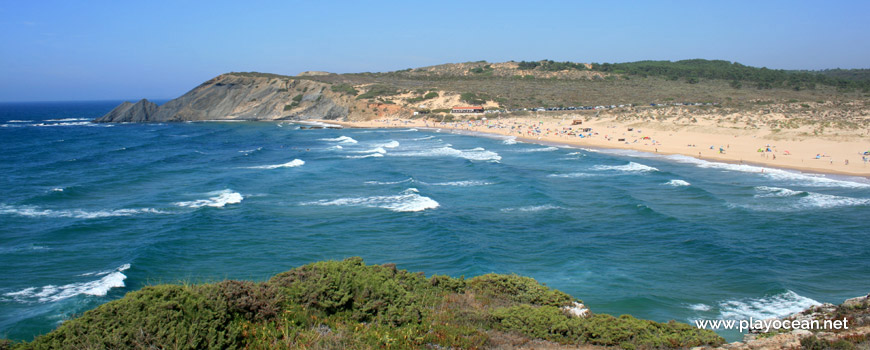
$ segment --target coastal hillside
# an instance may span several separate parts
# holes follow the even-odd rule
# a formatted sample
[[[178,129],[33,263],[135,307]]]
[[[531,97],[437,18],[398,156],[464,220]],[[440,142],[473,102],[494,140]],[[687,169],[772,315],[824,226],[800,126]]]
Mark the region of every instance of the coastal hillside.
[[[737,111],[760,115],[772,109],[782,110],[786,113],[817,114],[808,121],[824,121],[865,112],[870,85],[863,70],[834,70],[814,72],[775,70],[751,67],[725,61],[694,60],[678,61],[647,61],[609,64],[542,61],[492,63],[483,61],[447,64],[382,73],[362,73],[340,74],[311,71],[292,76],[261,73],[226,73],[207,81],[184,95],[156,108],[144,100],[134,105],[123,104],[95,122],[161,122],[165,121],[319,119],[361,121],[384,117],[462,119],[469,116],[453,115],[450,108],[461,105],[481,106],[501,116],[519,115],[533,111],[570,111],[577,114],[598,112],[593,107],[605,107],[615,113],[633,115],[650,110],[657,106],[679,106],[691,112],[701,112],[725,115]]]
[[[529,277],[489,274],[468,279],[425,275],[396,269],[394,265],[365,265],[359,257],[344,260],[314,263],[279,274],[262,283],[231,281],[199,285],[155,285],[127,294],[124,298],[107,303],[62,324],[55,330],[28,343],[0,342],[0,349],[272,349],[280,348],[309,349],[509,349],[528,348],[573,349],[597,346],[629,348],[682,348],[722,344],[724,340],[712,332],[677,322],[660,323],[642,320],[626,315],[618,317],[592,313],[579,301],[566,294],[542,285]]]
[[[870,345],[870,296],[849,299],[841,305],[821,304],[782,319],[790,321],[846,320],[851,327],[839,331],[779,330],[749,333],[742,342],[727,343],[712,331],[673,321],[662,323],[637,319],[628,315],[617,317],[591,312],[580,300],[540,284],[533,279],[514,275],[488,274],[468,279],[435,275],[427,278],[422,274],[397,269],[394,264],[365,265],[360,257],[342,260],[313,263],[274,276],[266,282],[228,281],[197,285],[154,285],[127,294],[124,298],[107,303],[61,324],[57,329],[30,342],[16,343],[0,340],[0,349],[303,349],[593,349],[606,348],[639,349],[683,348],[766,349],[794,348],[815,349],[863,349]]]

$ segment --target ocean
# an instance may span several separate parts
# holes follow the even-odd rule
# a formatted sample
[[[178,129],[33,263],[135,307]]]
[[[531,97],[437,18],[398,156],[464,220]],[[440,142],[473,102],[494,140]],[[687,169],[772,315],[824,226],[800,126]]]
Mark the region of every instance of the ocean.
[[[64,320],[147,285],[163,283],[200,283],[231,279],[264,280],[277,273],[314,261],[360,256],[369,264],[392,263],[411,271],[469,277],[492,272],[526,275],[583,300],[595,313],[628,314],[654,320],[739,319],[783,316],[821,302],[835,303],[870,292],[870,183],[866,179],[818,175],[701,160],[628,151],[558,147],[519,142],[511,138],[456,134],[445,130],[385,129],[305,130],[290,122],[210,122],[150,124],[89,124],[121,102],[0,103],[0,296],[0,337],[27,341],[58,326]],[[741,339],[737,332],[720,332],[730,341]]]

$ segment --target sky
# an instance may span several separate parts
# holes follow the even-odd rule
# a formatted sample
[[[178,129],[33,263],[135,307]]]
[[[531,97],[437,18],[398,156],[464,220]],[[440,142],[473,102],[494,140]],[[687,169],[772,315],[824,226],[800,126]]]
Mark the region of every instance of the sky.
[[[168,99],[178,97],[208,79],[227,72],[255,71],[291,75],[312,69],[340,73],[390,71],[438,64],[484,60],[495,62],[546,59],[579,62],[626,62],[642,60],[721,59],[759,67],[786,69],[870,68],[870,1],[538,1],[245,1],[51,1],[0,0],[0,101],[35,101]]]

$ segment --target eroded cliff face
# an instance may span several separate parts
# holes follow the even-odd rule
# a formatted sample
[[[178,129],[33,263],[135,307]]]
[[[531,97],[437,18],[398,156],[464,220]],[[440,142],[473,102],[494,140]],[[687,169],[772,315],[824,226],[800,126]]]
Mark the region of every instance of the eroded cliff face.
[[[115,108],[104,116],[98,119],[101,122],[148,122],[156,112],[158,108],[156,104],[145,99],[143,99],[135,103],[125,102]]]
[[[224,120],[266,120],[289,119],[339,119],[348,116],[349,107],[355,102],[352,97],[331,91],[329,84],[309,80],[253,73],[227,73],[214,78],[202,84],[185,94],[158,107],[145,99],[135,104],[126,102],[94,122],[155,122],[178,121]]]

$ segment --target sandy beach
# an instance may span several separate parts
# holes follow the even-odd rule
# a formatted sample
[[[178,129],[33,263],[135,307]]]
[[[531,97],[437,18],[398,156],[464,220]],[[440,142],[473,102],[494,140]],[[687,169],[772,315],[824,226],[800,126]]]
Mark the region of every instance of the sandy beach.
[[[448,122],[420,119],[384,118],[374,120],[349,122],[323,121],[348,127],[367,128],[386,128],[409,127],[436,128],[491,134],[512,137],[524,142],[556,144],[580,147],[624,149],[663,154],[678,154],[711,161],[748,164],[816,173],[870,177],[869,157],[862,154],[870,148],[870,143],[855,140],[841,141],[809,137],[791,139],[773,138],[767,130],[743,130],[718,127],[712,125],[678,128],[664,123],[626,123],[610,117],[594,120],[582,120],[582,124],[574,124],[576,119],[564,116],[550,117],[530,117],[513,117],[482,120]]]

